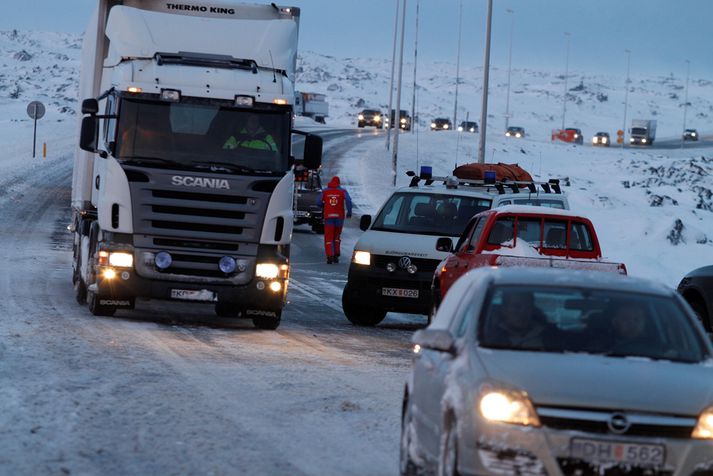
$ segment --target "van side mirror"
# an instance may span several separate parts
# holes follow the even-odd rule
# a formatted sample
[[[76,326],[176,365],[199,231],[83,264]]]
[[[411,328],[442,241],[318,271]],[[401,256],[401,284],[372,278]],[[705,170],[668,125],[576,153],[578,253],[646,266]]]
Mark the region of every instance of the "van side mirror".
[[[312,134],[307,134],[304,147],[304,166],[308,169],[315,170],[319,168],[322,162],[323,142],[322,138],[320,136]]]
[[[361,230],[364,231],[368,230],[372,222],[372,218],[371,215],[362,215],[360,219],[360,225],[359,225]]]
[[[90,115],[83,118],[82,120],[80,136],[80,148],[83,150],[96,153],[97,151],[98,127],[98,121],[94,115]]]
[[[413,343],[422,347],[423,348],[451,354],[454,355],[456,354],[455,342],[453,336],[449,331],[440,329],[423,329],[416,332],[412,340]]]
[[[439,237],[436,243],[436,250],[441,252],[445,252],[449,253],[453,251],[453,246],[452,239],[448,237]]]
[[[81,110],[82,114],[89,114],[94,115],[98,113],[99,109],[99,105],[97,100],[93,98],[85,99],[82,103]]]

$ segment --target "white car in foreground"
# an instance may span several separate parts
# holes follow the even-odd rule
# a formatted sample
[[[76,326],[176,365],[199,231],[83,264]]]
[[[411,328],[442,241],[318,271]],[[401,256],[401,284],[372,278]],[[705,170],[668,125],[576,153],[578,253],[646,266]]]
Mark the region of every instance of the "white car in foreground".
[[[713,474],[713,347],[689,306],[673,290],[641,280],[587,272],[542,269],[482,268],[460,277],[443,302],[432,325],[414,336],[414,365],[404,395],[400,469],[402,476],[436,472],[440,475],[668,475],[703,476]]]

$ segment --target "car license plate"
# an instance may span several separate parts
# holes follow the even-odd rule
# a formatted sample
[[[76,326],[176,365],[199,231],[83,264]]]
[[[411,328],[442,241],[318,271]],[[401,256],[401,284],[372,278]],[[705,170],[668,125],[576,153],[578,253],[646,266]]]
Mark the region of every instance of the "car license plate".
[[[309,216],[309,212],[305,211],[299,211],[299,210],[294,212],[295,216],[300,217],[305,217]]]
[[[590,462],[600,463],[611,462],[628,464],[636,466],[662,466],[665,461],[665,446],[656,444],[645,444],[614,442],[607,441],[573,438],[570,445],[570,456]]]
[[[413,298],[417,299],[419,296],[419,290],[410,289],[392,288],[382,288],[382,296],[405,298]]]
[[[210,302],[217,301],[215,292],[207,290],[193,290],[171,289],[171,298],[179,300],[194,301]]]

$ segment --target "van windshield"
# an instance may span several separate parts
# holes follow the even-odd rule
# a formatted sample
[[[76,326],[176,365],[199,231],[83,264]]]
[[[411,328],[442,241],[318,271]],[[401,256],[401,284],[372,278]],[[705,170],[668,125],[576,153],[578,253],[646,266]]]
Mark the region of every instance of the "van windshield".
[[[375,220],[372,230],[426,235],[447,236],[460,236],[469,221],[474,215],[491,208],[492,200],[476,197],[429,193],[397,193],[392,195]]]

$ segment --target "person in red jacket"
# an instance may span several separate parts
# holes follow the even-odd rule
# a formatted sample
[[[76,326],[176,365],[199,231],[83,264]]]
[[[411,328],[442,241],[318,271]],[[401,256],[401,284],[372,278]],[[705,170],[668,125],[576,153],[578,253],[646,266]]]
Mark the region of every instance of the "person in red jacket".
[[[338,263],[340,254],[340,239],[345,217],[350,219],[352,215],[352,201],[347,191],[340,187],[340,180],[338,176],[334,176],[329,183],[327,188],[323,190],[319,200],[318,205],[323,208],[324,224],[324,234],[325,248],[328,264]]]

